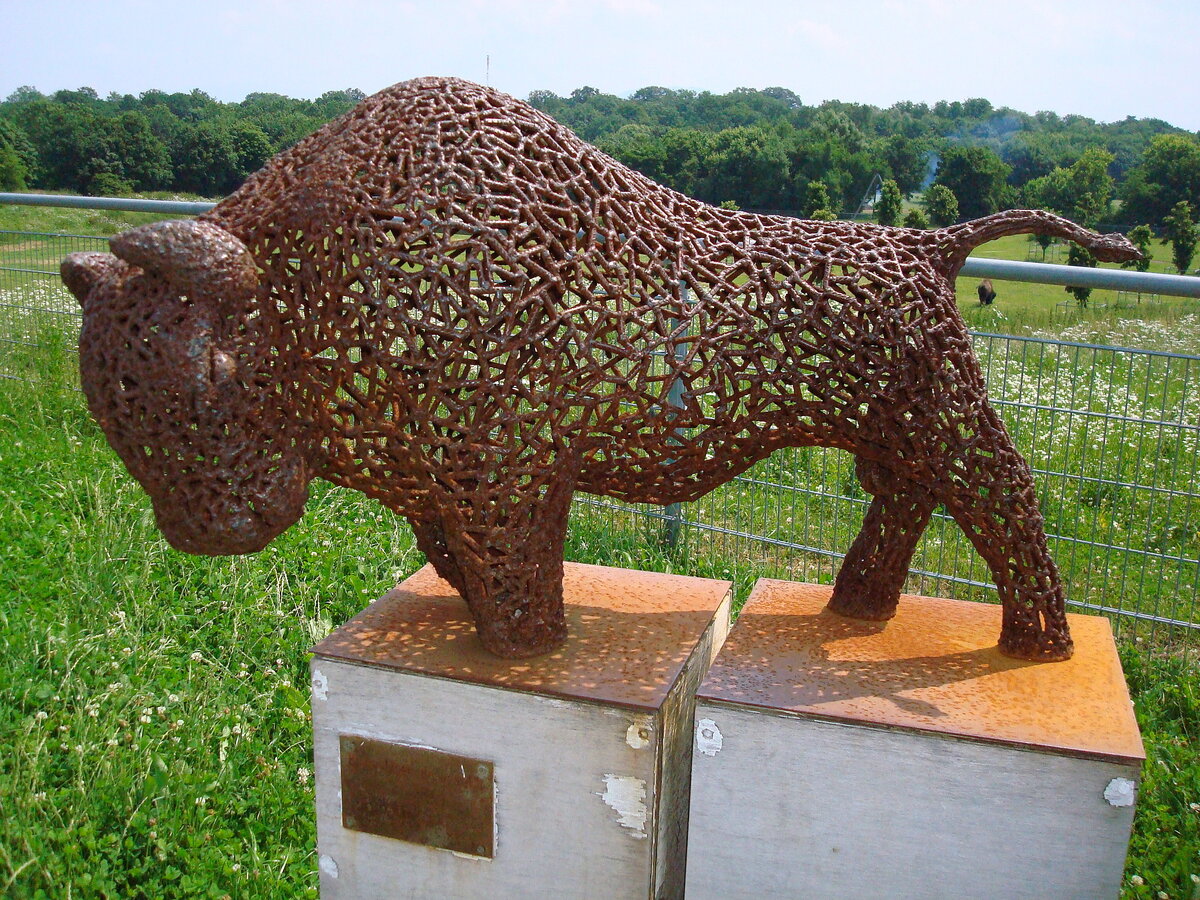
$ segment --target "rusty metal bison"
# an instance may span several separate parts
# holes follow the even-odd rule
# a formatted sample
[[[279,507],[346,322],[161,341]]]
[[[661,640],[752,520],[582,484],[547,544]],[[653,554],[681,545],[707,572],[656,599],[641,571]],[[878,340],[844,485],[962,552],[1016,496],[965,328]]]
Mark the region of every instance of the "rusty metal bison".
[[[1070,238],[1108,261],[1137,255],[1123,237],[1097,235],[1045,212],[1013,211],[933,231],[796,220],[713,208],[654,183],[602,154],[532,107],[488,88],[452,79],[419,79],[383,91],[274,160],[200,220],[141,226],[111,239],[112,254],[73,254],[63,264],[63,279],[84,306],[80,369],[90,409],[119,455],[153,500],[158,523],[174,547],[199,554],[243,553],[259,549],[299,518],[313,477],[361,490],[411,521],[420,548],[469,604],[484,646],[507,658],[547,653],[565,638],[560,579],[568,509],[574,491],[659,504],[696,499],[782,446],[825,445],[853,452],[859,479],[874,499],[837,579],[830,607],[851,617],[891,617],[916,543],[937,504],[943,504],[990,567],[1004,605],[1000,650],[1022,659],[1065,659],[1071,652],[1062,589],[1047,547],[1031,474],[992,407],[955,302],[954,280],[971,247],[1006,234],[1037,232]]]

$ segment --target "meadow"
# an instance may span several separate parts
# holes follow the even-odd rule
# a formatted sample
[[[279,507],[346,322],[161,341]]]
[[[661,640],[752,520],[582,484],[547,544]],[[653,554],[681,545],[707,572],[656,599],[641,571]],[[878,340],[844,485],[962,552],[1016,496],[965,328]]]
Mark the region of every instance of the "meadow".
[[[156,530],[148,500],[107,447],[75,387],[74,361],[60,332],[33,322],[28,345],[6,345],[0,371],[34,380],[0,379],[0,590],[0,742],[0,894],[17,897],[315,897],[316,868],[307,654],[311,645],[423,562],[404,523],[362,496],[317,482],[303,520],[255,556],[211,559],[171,551]],[[978,343],[993,395],[1035,469],[1084,475],[1047,483],[1042,499],[1073,599],[1107,608],[1113,572],[1132,606],[1163,618],[1196,619],[1194,561],[1200,534],[1194,430],[1153,431],[1136,423],[1149,412],[1183,425],[1200,423],[1199,372],[1192,364],[1145,362],[1078,347],[1048,352],[1019,342]],[[566,555],[580,561],[733,579],[740,600],[758,575],[828,581],[858,525],[864,501],[846,457],[806,449],[778,453],[743,479],[684,509],[685,527],[675,548],[660,540],[664,520],[612,504],[577,503]],[[1148,753],[1124,886],[1126,897],[1200,898],[1200,661],[1185,632],[1119,617],[1120,649]],[[1094,294],[1086,311],[1058,287],[997,283],[997,304],[979,310],[972,281],[966,278],[959,291],[964,314],[976,329],[1200,354],[1200,303]],[[909,588],[988,600],[987,578],[951,524],[941,520],[927,534],[913,567],[932,573],[955,572],[956,581],[915,574]],[[124,227],[126,216],[98,214],[108,221],[70,219],[12,222],[0,206],[0,229],[86,234]],[[70,316],[61,292],[32,277],[1,286],[0,309],[17,308],[36,282]],[[1029,247],[1021,237],[983,249],[1025,259]],[[1082,415],[1115,404],[1119,418]],[[1107,534],[1103,551],[1084,541]]]

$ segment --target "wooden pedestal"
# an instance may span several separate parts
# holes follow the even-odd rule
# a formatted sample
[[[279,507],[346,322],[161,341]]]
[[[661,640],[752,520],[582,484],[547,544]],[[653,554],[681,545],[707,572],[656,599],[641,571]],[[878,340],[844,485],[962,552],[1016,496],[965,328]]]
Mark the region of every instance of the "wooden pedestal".
[[[315,647],[312,674],[320,881],[323,898],[682,897],[685,864],[694,692],[729,629],[729,582],[567,564],[564,589],[570,637],[561,650],[535,659],[512,661],[491,656],[478,642],[464,602],[427,566]]]
[[[782,897],[977,898],[1116,897],[1133,818],[1133,800],[1144,752],[1107,619],[1070,616],[1076,655],[1067,662],[1033,664],[1007,659],[996,650],[1001,611],[998,606],[910,596],[901,597],[897,618],[883,624],[851,620],[823,610],[831,591],[828,587],[760,580],[698,692],[687,883],[688,899]]]

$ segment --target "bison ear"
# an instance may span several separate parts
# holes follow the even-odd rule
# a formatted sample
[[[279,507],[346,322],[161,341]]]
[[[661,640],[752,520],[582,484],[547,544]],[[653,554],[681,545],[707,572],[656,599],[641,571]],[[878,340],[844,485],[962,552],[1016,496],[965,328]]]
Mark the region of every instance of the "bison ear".
[[[94,286],[108,275],[117,261],[113,254],[98,252],[76,252],[68,255],[60,265],[61,279],[82,307],[86,306],[87,300]]]
[[[197,220],[176,220],[156,223],[131,229],[110,239],[110,247],[115,255],[125,261],[166,279],[182,291],[212,298],[218,302],[247,298],[254,293],[258,278],[253,258],[242,241],[224,229],[209,222]]]

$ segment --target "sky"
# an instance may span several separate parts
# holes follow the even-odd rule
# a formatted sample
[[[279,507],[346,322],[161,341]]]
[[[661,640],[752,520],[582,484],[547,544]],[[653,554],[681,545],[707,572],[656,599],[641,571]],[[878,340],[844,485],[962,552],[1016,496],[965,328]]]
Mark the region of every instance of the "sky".
[[[932,102],[980,97],[1028,113],[1045,110],[1114,122],[1127,116],[1159,118],[1189,130],[1200,130],[1200,72],[1195,53],[1200,34],[1200,1],[1146,0],[1140,4],[1102,0],[842,0],[838,2],[747,0],[411,0],[208,0],[175,3],[171,0],[0,0],[0,20],[7,34],[0,60],[0,99],[25,84],[45,92],[88,85],[105,94],[201,90],[222,101],[238,101],[250,92],[274,92],[304,99],[351,86],[372,93],[396,82],[423,75],[452,75],[491,85],[523,99],[534,89],[566,95],[584,85],[624,97],[647,85],[723,93],[738,87],[786,87],[809,105],[832,99],[887,107],[898,101]]]

